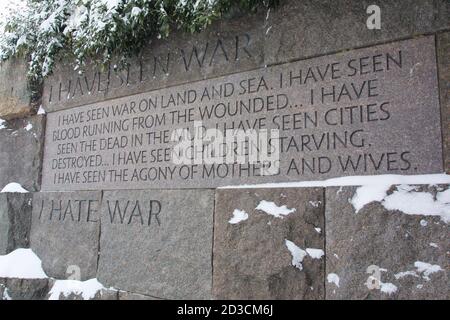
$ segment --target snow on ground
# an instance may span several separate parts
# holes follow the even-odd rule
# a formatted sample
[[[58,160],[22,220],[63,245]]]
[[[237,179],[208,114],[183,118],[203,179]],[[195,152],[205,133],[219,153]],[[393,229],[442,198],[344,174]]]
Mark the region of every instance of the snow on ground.
[[[386,195],[390,185],[376,185],[362,186],[357,189],[355,194],[350,201],[357,213],[367,204],[374,201],[380,202],[386,209],[392,211],[397,210],[409,215],[436,216],[440,216],[442,220],[446,223],[450,222],[450,196],[449,190],[438,192],[435,200],[432,194],[427,192],[421,192],[415,191],[414,187],[407,185],[400,185],[391,195]],[[421,222],[422,227],[427,224]]]
[[[242,221],[247,220],[249,216],[248,215],[246,212],[238,209],[235,209],[233,213],[233,217],[228,221],[230,224],[236,224]]]
[[[2,129],[6,128],[6,121],[0,118],[0,129]]]
[[[7,278],[37,279],[48,278],[42,268],[42,263],[40,259],[34,253],[31,249],[25,249],[21,248],[17,249],[6,255],[0,256],[0,277]]]
[[[338,287],[339,287],[339,283],[340,279],[338,275],[335,273],[330,273],[327,275],[327,279],[328,283],[333,283]]]
[[[19,183],[13,182],[9,183],[0,191],[0,193],[27,193],[30,191],[28,191],[22,187]]]
[[[278,206],[273,202],[262,200],[255,209],[263,211],[268,214],[278,218],[283,218],[283,216],[286,216],[293,212],[297,211],[296,210],[295,208],[290,209],[285,206],[286,205],[280,206]]]
[[[19,248],[6,255],[0,255],[0,278],[40,279],[49,278],[42,268],[42,260],[30,249]],[[81,297],[86,300],[94,298],[98,291],[106,288],[94,278],[86,281],[68,280],[55,280],[54,284],[50,292],[49,300],[58,300],[61,294],[65,297],[67,297],[72,293],[83,296]],[[7,288],[5,288],[5,297],[11,299],[7,294]],[[109,288],[109,290],[117,290],[113,288]]]
[[[49,300],[59,300],[61,294],[65,297],[69,297],[72,293],[77,295],[81,295],[84,300],[93,299],[99,290],[105,289],[103,285],[95,278],[88,280],[84,281],[70,280],[56,280],[50,292]]]
[[[30,131],[33,127],[34,126],[30,123],[29,123],[23,128],[27,131]]]
[[[240,184],[242,185],[218,187],[222,189],[259,188],[279,188],[302,187],[320,187],[343,186],[383,185],[412,184],[450,184],[450,175],[443,174],[413,175],[384,175],[362,176],[353,176],[334,178],[326,180],[316,181],[289,182],[283,183],[247,184]]]

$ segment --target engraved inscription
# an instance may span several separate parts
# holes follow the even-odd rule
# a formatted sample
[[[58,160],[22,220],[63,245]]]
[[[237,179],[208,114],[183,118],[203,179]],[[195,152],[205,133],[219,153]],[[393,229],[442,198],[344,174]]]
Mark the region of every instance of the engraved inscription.
[[[144,226],[151,226],[153,220],[153,224],[159,226],[161,225],[159,214],[161,213],[162,206],[160,201],[156,200],[150,200],[146,201],[134,200],[121,201],[117,200],[109,201],[111,200],[106,200],[107,211],[111,224],[123,224],[128,225],[137,223]]]
[[[80,190],[142,188],[200,188],[239,184],[317,180],[340,176],[378,174],[414,174],[443,172],[435,55],[433,36],[415,39],[269,67],[252,71],[114,99],[48,114],[43,173],[43,190]],[[264,146],[269,156],[277,156],[275,160],[240,161],[256,152],[261,153]],[[211,63],[195,53],[186,62],[198,64]],[[223,51],[219,41],[212,50],[212,57],[220,51],[229,59],[234,55]],[[247,139],[241,143],[231,139],[235,133],[243,133]],[[149,219],[136,213],[132,220],[137,221]],[[254,142],[249,138],[262,136],[262,144]],[[128,215],[133,206],[130,202],[128,209]]]
[[[85,96],[105,95],[119,89],[134,87],[165,78],[171,73],[181,70],[186,73],[203,69],[221,63],[230,64],[237,61],[252,58],[251,47],[251,35],[244,33],[224,38],[219,38],[199,44],[193,44],[187,47],[178,47],[159,54],[149,54],[141,57],[124,68],[119,68],[111,63],[105,70],[98,69],[91,72],[77,74],[67,79],[50,82],[45,93],[44,104],[49,105],[67,102],[73,99],[79,99]]]

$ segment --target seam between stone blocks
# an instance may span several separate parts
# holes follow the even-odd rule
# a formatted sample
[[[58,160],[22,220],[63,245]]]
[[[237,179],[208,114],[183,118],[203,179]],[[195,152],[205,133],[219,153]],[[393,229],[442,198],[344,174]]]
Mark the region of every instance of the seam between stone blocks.
[[[213,189],[213,205],[212,226],[212,231],[211,238],[212,236],[211,247],[211,299],[214,299],[213,295],[214,291],[214,257],[215,237],[215,224],[216,206],[216,202],[217,188]]]
[[[102,217],[101,210],[103,202],[104,191],[102,189],[100,192],[99,215],[99,219],[98,234],[97,256],[96,273],[96,278],[98,278],[99,264],[100,257],[101,251],[101,232],[102,232],[101,228],[102,222],[101,224]]]
[[[6,213],[10,226],[8,229],[6,248],[6,254],[16,249],[15,237],[16,221],[14,213],[13,215],[14,209],[11,204],[10,195],[11,194],[7,193],[6,194],[7,211]],[[11,242],[7,240],[11,238]]]
[[[326,237],[327,233],[326,222],[326,204],[327,206],[326,199],[326,188],[322,188],[323,198],[323,208],[322,212],[323,216],[323,236],[324,240],[323,244],[324,248],[324,267],[323,286],[324,290],[323,291],[324,293],[323,300],[327,300],[326,291],[326,281],[327,275],[326,277],[327,272],[326,265],[327,260],[327,256]]]
[[[443,97],[442,92],[445,90],[443,81],[445,82],[442,76],[442,67],[445,69],[447,63],[440,57],[441,50],[445,50],[441,48],[442,42],[441,36],[448,32],[448,31],[435,32],[435,53],[437,77],[438,93],[438,100],[440,112],[439,111],[441,130],[441,139],[442,161],[444,172],[448,171],[447,170],[447,153],[450,153],[449,147],[446,136],[445,131],[448,130],[448,119],[447,115],[448,111],[448,107],[445,103],[445,97]]]
[[[39,167],[37,186],[35,186],[36,191],[34,192],[42,192],[42,181],[44,161],[44,151],[46,144],[47,121],[47,115],[45,114],[46,115],[41,115],[42,119],[41,130],[41,136],[39,140],[40,147],[39,154]],[[37,113],[36,115],[33,116],[37,116]]]

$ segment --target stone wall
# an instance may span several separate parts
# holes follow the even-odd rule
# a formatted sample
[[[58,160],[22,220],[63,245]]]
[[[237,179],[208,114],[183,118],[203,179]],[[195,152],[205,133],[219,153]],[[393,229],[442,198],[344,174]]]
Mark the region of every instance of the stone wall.
[[[444,201],[450,186],[396,185],[390,187],[380,186],[369,192],[385,192],[382,199],[360,203],[358,199],[367,187],[222,189],[214,190],[155,190],[102,192],[34,193],[32,220],[1,222],[13,229],[2,242],[9,245],[6,253],[17,247],[30,247],[42,260],[43,271],[52,279],[2,280],[10,298],[48,298],[56,279],[70,277],[71,267],[78,266],[81,280],[96,278],[107,288],[96,295],[95,299],[350,299],[446,299],[450,297],[448,289],[448,204],[446,215],[426,208],[421,215],[401,206],[402,201],[424,198],[445,210]],[[27,207],[29,196],[17,197],[9,214],[18,216],[20,203]],[[81,298],[75,294],[65,298],[74,299]]]
[[[450,173],[450,3],[445,0],[416,1],[412,0],[380,2],[382,27],[379,31],[366,28],[368,1],[334,0],[284,0],[279,8],[250,15],[238,13],[214,24],[202,33],[193,35],[177,33],[167,40],[149,39],[149,46],[123,70],[112,65],[105,71],[91,64],[81,73],[62,60],[40,90],[43,96],[36,97],[26,80],[26,62],[13,60],[1,64],[0,75],[0,188],[15,181],[31,192],[0,194],[0,254],[5,255],[19,248],[31,248],[42,260],[42,266],[49,279],[0,279],[0,299],[48,299],[57,280],[71,278],[74,266],[83,282],[96,277],[105,287],[116,288],[98,291],[96,299],[448,299],[449,185],[386,185],[370,188],[357,186],[335,187],[289,187],[278,185],[253,188],[235,187],[255,183],[290,182],[354,175]],[[363,132],[364,146],[282,154],[282,168],[292,167],[292,160],[311,154],[311,163],[346,156],[363,157],[374,167],[345,172],[313,170],[297,175],[285,173],[267,177],[201,178],[133,183],[126,180],[125,169],[132,170],[143,165],[140,149],[125,145],[130,163],[123,167],[113,162],[115,151],[99,152],[92,143],[80,150],[81,140],[59,141],[58,130],[82,128],[81,117],[101,117],[109,107],[116,105],[132,109],[130,102],[228,83],[238,87],[243,79],[247,85],[246,98],[284,94],[299,103],[309,101],[302,93],[344,83],[360,90],[352,103],[363,106],[389,104],[379,109],[393,117],[343,125],[335,133]],[[312,67],[323,80],[313,84],[288,89],[271,87],[281,75],[292,77],[293,71]],[[302,131],[331,132],[330,126],[292,129],[296,122],[288,117],[304,106],[291,103],[285,110],[266,110],[267,117],[284,116],[287,136],[297,137]],[[59,170],[56,164],[63,154],[88,156],[95,165],[79,171]],[[331,70],[342,65],[352,66],[357,59],[361,62],[359,76],[341,80],[325,77]],[[306,111],[321,110],[351,103],[346,101],[310,105]],[[101,181],[97,172],[103,167],[108,168],[116,180]],[[261,85],[261,74],[267,81],[267,93],[248,91]],[[261,117],[243,115],[240,120],[261,124]],[[364,74],[366,57],[370,57],[372,73]],[[134,117],[131,113],[107,119],[117,121]],[[176,125],[183,126],[189,122],[179,115]],[[83,299],[80,295],[72,294],[64,299]],[[59,172],[64,176],[59,184],[55,182]],[[163,114],[149,108],[147,114]],[[362,83],[376,91],[366,92]],[[99,137],[121,137],[114,133]],[[177,113],[187,108],[180,103]],[[177,128],[173,123],[164,129]],[[34,102],[42,101],[41,109]]]

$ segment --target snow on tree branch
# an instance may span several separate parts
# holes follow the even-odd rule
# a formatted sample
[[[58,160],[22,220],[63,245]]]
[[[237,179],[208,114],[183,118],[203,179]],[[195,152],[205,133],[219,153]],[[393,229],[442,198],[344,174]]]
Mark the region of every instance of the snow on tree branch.
[[[100,63],[106,64],[115,56],[122,60],[142,49],[151,37],[167,38],[172,30],[181,30],[189,32],[199,32],[214,20],[220,18],[234,8],[251,11],[276,5],[279,0],[42,0],[16,0],[16,5],[9,8],[6,18],[0,20],[0,59],[5,60],[15,56],[29,58],[29,78],[33,81],[40,81],[52,71],[57,56],[75,59],[75,69],[82,67],[88,58]]]

